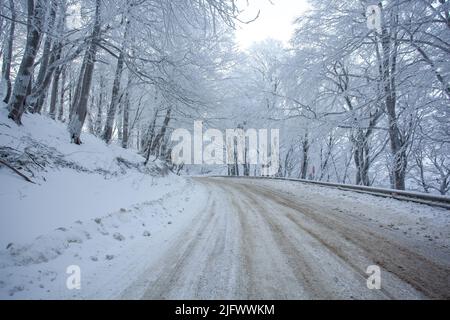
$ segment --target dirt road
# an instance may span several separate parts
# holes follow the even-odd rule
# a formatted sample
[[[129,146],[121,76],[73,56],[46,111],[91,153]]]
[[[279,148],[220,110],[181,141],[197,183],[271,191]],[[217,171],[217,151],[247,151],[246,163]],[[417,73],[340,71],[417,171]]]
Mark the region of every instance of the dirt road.
[[[145,285],[143,299],[171,298],[176,299],[383,299],[450,298],[450,252],[447,246],[441,246],[382,227],[366,216],[367,211],[375,217],[381,209],[375,205],[351,209],[343,203],[332,204],[325,194],[316,193],[313,201],[286,191],[276,186],[254,180],[221,178],[195,178],[196,182],[203,185],[209,191],[209,200],[204,209],[194,218],[192,223],[170,243],[165,255],[147,269],[134,286]],[[365,271],[369,265],[378,265],[381,270],[381,289],[368,289],[366,283],[368,276]]]

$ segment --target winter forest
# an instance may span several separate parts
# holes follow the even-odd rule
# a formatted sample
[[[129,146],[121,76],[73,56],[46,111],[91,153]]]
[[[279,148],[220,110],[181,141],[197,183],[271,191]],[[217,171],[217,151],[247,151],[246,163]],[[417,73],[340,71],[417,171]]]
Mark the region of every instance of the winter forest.
[[[288,43],[269,38],[244,50],[238,47],[234,34],[237,29],[258,19],[258,13],[244,19],[243,14],[251,1],[225,0],[0,0],[1,97],[8,118],[14,121],[6,124],[21,126],[23,114],[39,114],[67,125],[67,135],[59,138],[83,145],[83,136],[88,133],[97,136],[107,143],[138,151],[148,161],[155,158],[168,163],[170,169],[177,174],[205,174],[217,170],[233,175],[260,175],[260,170],[245,163],[230,169],[171,165],[171,132],[176,128],[192,129],[194,120],[203,121],[204,128],[280,128],[279,176],[352,184],[414,190],[445,195],[450,189],[450,0],[335,1],[319,0],[309,3],[309,8],[294,21],[295,31]],[[367,26],[366,7],[374,4],[379,7],[382,17],[380,30],[370,30]]]
[[[218,314],[218,306],[189,308],[193,300],[424,299],[450,300],[450,0],[0,0],[0,299],[113,299],[190,300],[166,306],[163,317]],[[245,302],[245,307],[281,318],[277,300],[264,306]],[[229,316],[244,304],[227,304]]]

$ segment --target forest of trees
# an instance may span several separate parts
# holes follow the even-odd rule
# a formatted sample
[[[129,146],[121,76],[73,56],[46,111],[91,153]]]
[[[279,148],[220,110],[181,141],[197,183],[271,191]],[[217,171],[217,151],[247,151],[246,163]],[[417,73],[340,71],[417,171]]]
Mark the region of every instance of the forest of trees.
[[[362,0],[315,0],[310,3],[311,10],[295,21],[296,30],[288,46],[273,39],[264,41],[244,51],[238,49],[233,31],[246,21],[240,19],[241,10],[245,9],[238,0],[0,0],[0,26],[2,78],[0,92],[11,120],[21,126],[23,113],[39,113],[67,124],[69,140],[80,145],[83,140],[83,130],[95,135],[107,142],[138,150],[148,161],[153,156],[170,162],[170,133],[177,127],[191,128],[194,119],[201,119],[208,128],[280,128],[280,176],[407,189],[449,194],[450,184],[450,0],[389,0],[378,2]],[[381,31],[367,29],[366,7],[376,3],[382,12]],[[258,175],[261,170],[244,165],[239,174]]]

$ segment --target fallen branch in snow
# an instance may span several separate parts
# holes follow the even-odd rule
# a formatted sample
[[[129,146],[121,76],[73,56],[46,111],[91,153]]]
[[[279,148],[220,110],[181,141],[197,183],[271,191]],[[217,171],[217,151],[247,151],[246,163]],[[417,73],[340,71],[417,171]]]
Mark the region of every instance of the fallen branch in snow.
[[[17,174],[23,178],[27,181],[34,184],[36,183],[34,182],[29,178],[16,169],[15,168],[4,161],[0,159],[0,163],[8,167],[9,168]]]
[[[42,169],[44,169],[44,166],[43,166],[37,162],[33,156],[33,155],[26,151],[23,152],[34,162],[32,163],[34,163]]]

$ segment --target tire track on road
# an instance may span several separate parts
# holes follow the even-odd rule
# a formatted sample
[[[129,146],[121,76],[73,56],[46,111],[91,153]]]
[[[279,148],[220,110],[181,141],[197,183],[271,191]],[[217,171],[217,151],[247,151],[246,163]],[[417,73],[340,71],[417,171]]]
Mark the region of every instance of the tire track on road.
[[[393,243],[384,237],[377,234],[361,223],[345,220],[344,216],[339,216],[340,220],[329,210],[325,213],[321,212],[317,209],[313,208],[307,204],[300,204],[296,200],[277,191],[261,186],[253,186],[252,190],[247,184],[245,189],[263,195],[288,209],[293,209],[297,212],[304,215],[313,220],[318,224],[338,233],[347,241],[364,250],[372,261],[387,271],[393,274],[430,298],[438,298],[450,299],[450,287],[449,285],[450,269],[437,264],[414,252],[404,247],[399,243]],[[351,255],[345,254],[342,250],[328,242],[322,237],[321,241],[332,249],[336,253],[340,251],[346,261],[352,259]],[[295,216],[291,215],[291,217],[295,222],[299,223],[299,218]],[[321,238],[317,233],[317,237]]]

